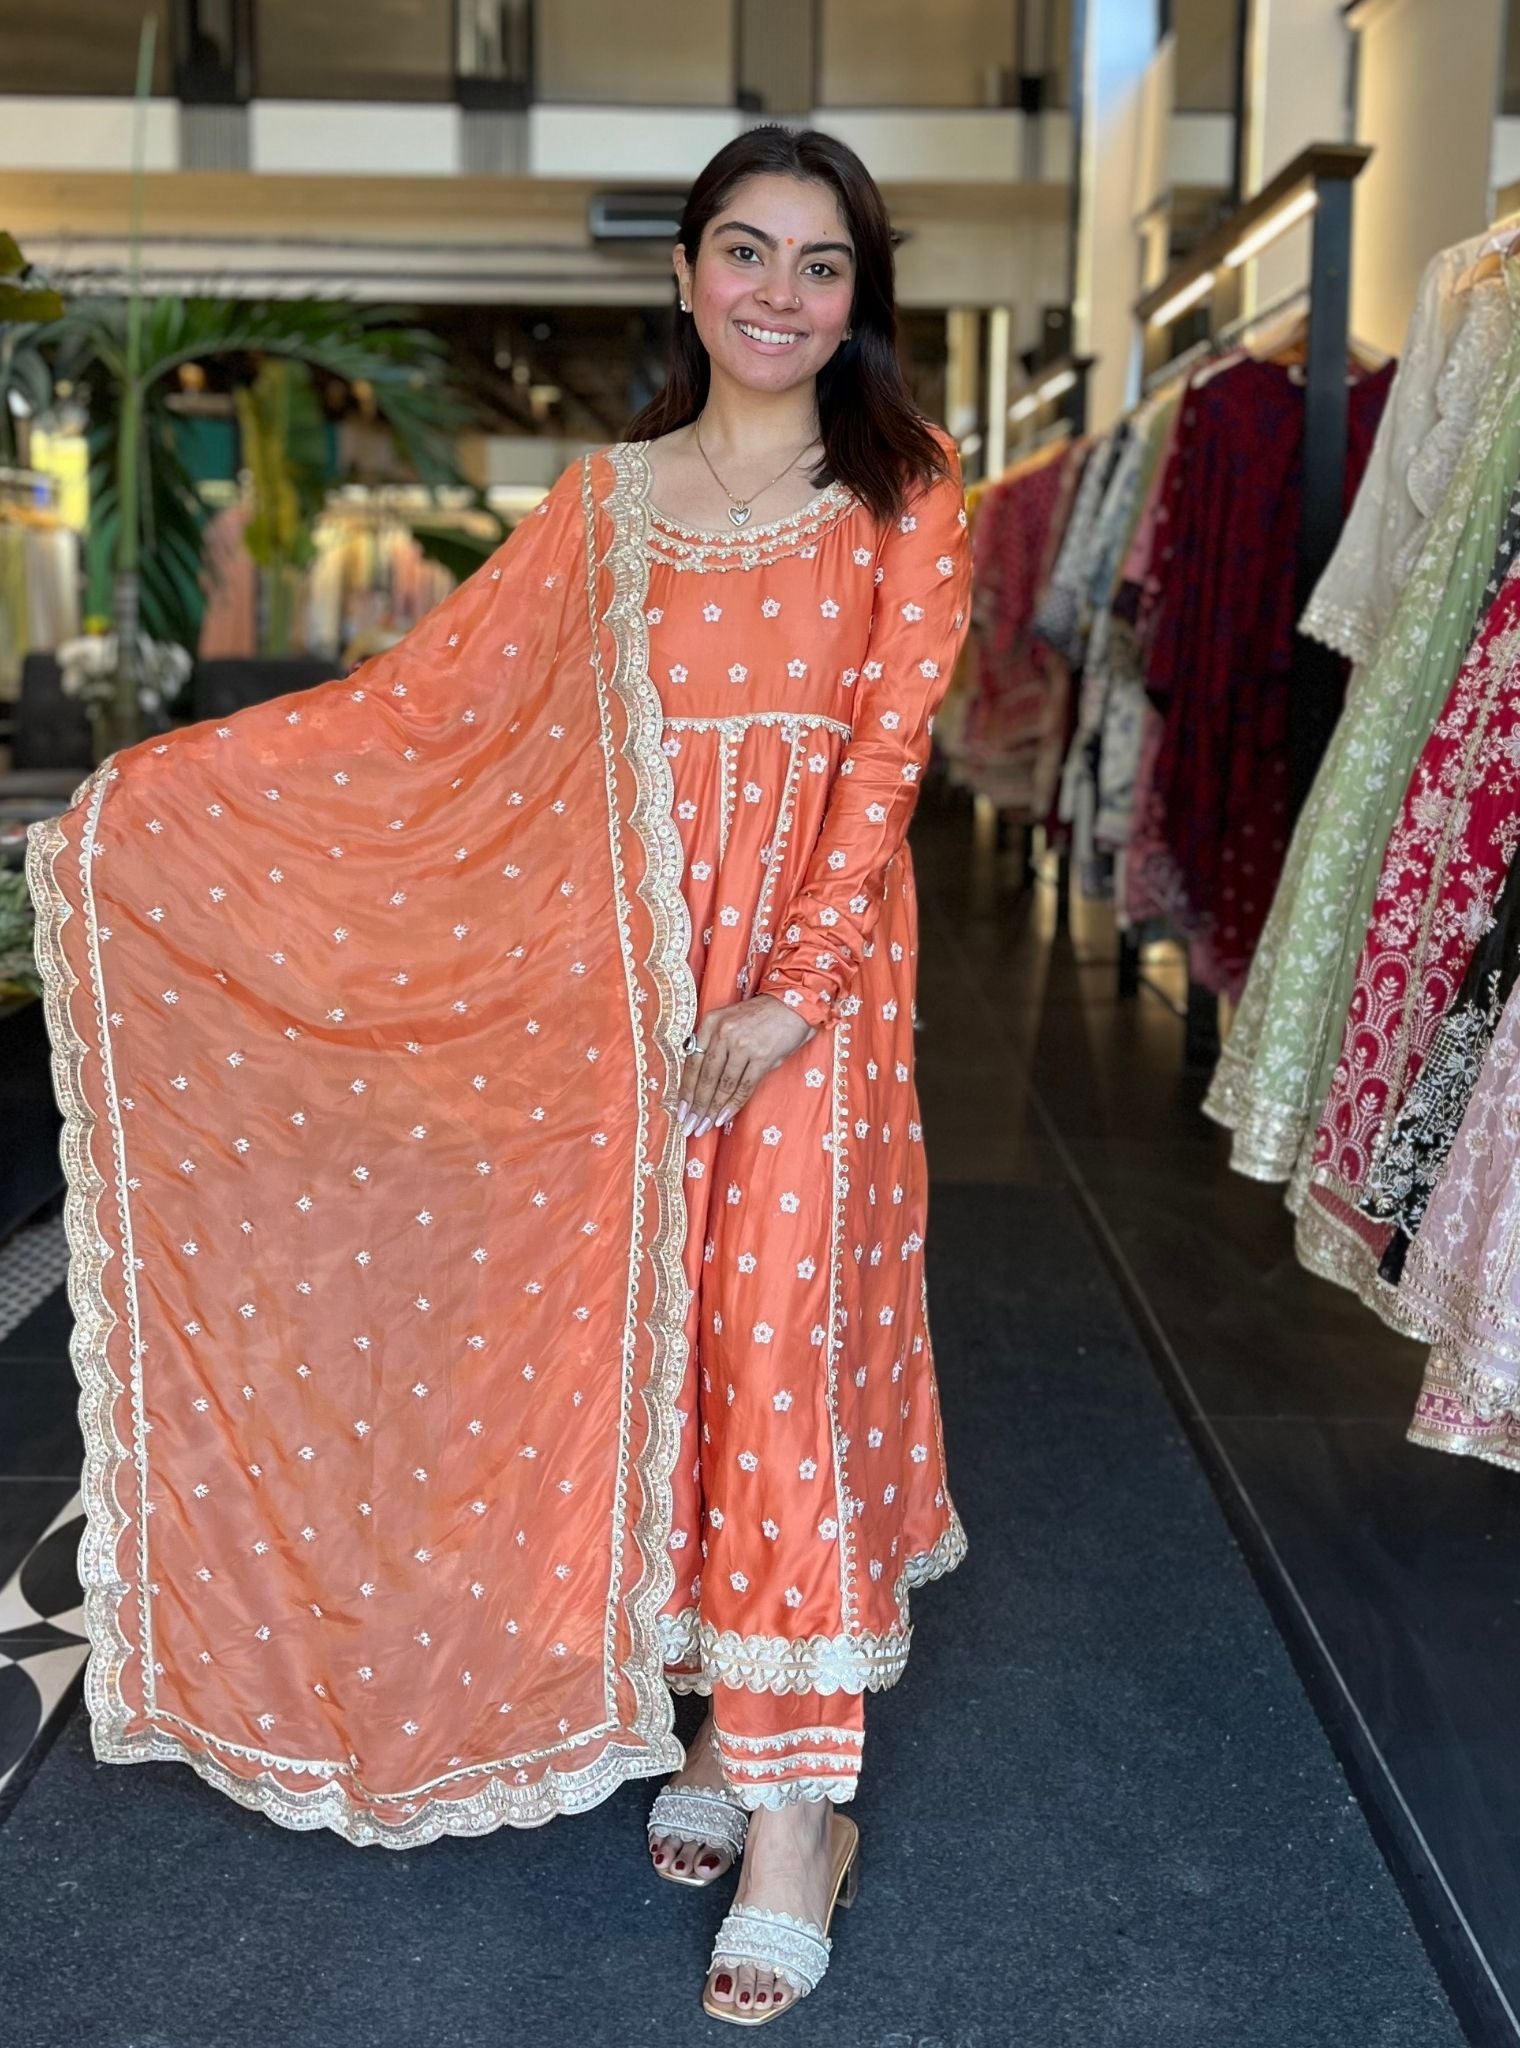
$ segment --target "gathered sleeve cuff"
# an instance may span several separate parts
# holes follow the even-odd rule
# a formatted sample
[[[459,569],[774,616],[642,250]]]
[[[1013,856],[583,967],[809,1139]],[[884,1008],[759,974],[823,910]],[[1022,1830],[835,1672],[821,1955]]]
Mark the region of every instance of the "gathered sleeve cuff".
[[[969,625],[972,562],[959,452],[948,432],[934,430],[951,463],[951,476],[913,487],[901,516],[886,529],[879,545],[867,659],[856,687],[852,733],[830,794],[817,843],[786,911],[758,989],[784,1001],[814,1027],[829,1023],[847,996],[878,918],[890,864],[902,849],[930,750],[933,716],[949,685]]]

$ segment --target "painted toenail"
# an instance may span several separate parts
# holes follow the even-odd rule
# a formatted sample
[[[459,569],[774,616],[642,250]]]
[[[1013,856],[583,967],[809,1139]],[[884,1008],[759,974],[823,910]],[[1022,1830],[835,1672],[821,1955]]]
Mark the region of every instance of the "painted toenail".
[[[718,1977],[715,1983],[715,1992],[722,1997],[729,1994],[733,1987],[733,1981],[730,1975],[725,1972]]]

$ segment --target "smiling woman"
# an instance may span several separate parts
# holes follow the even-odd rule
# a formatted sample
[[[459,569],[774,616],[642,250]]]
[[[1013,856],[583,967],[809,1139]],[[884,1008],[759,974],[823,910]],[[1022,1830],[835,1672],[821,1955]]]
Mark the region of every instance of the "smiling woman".
[[[660,697],[682,850],[697,1017],[677,1104],[686,1159],[688,1339],[671,1533],[677,1580],[661,1616],[671,1688],[711,1695],[712,1708],[685,1765],[656,1799],[648,1826],[656,1868],[683,1883],[706,1883],[745,1852],[736,1904],[718,1931],[703,2005],[717,2018],[769,2017],[811,1987],[828,1958],[827,1924],[858,1839],[842,1813],[862,1769],[865,1692],[893,1686],[907,1661],[909,1591],[953,1569],[968,1547],[947,1482],[923,1286],[927,1177],[912,1069],[917,905],[906,833],[937,707],[968,627],[970,558],[956,444],[910,403],[897,358],[891,238],[880,194],[856,156],[827,136],[760,127],[731,143],[693,185],[672,259],[680,298],[667,388],[631,424],[619,460],[648,515],[647,670]]]
[[[935,711],[969,626],[970,552],[956,445],[911,405],[896,359],[890,240],[879,194],[856,157],[829,137],[762,128],[740,138],[696,181],[673,260],[683,299],[669,385],[621,439],[579,457],[495,554],[395,645],[343,677],[119,749],[27,843],[64,1134],[89,1537],[82,1547],[93,1744],[101,1762],[176,1761],[275,1822],[396,1848],[545,1821],[677,1767],[648,1818],[656,1868],[693,1884],[746,1857],[703,1996],[710,2013],[748,2022],[786,2010],[827,1965],[832,1905],[853,1898],[865,1697],[902,1677],[916,1589],[956,1567],[968,1545],[948,1488],[924,1289],[927,1172],[913,1072],[917,905],[907,837]],[[672,1728],[677,1692],[711,1696],[706,1728],[685,1756]]]
[[[907,393],[898,356],[892,231],[879,189],[856,154],[825,134],[764,126],[747,131],[712,159],[691,188],[672,258],[678,301],[668,383],[629,426],[629,437],[650,440],[654,502],[682,526],[711,532],[800,511],[820,488],[839,480],[879,519],[898,516],[904,482],[944,475],[944,459]]]

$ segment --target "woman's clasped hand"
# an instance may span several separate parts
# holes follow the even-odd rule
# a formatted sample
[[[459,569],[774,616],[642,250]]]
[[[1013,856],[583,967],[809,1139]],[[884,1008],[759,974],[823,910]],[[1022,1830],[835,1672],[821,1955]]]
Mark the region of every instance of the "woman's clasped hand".
[[[699,1026],[686,1057],[675,1115],[681,1120],[683,1136],[703,1135],[713,1125],[729,1126],[761,1080],[817,1032],[779,998],[759,993],[738,1003],[709,1012]]]

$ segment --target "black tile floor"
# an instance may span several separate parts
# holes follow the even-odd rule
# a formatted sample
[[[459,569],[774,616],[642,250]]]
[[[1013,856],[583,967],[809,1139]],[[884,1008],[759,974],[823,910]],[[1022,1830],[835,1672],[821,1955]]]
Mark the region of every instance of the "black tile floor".
[[[915,835],[922,919],[920,993],[926,1136],[937,1180],[999,1176],[1073,1189],[1126,1299],[1432,1953],[1474,2039],[1498,2048],[1520,2041],[1520,1927],[1513,1907],[1520,1842],[1520,1780],[1505,1766],[1520,1687],[1520,1483],[1485,1465],[1415,1448],[1404,1441],[1425,1352],[1384,1329],[1354,1298],[1299,1268],[1281,1192],[1230,1172],[1227,1136],[1200,1112],[1207,1076],[1183,1071],[1183,968],[1170,948],[1151,949],[1140,996],[1118,997],[1113,926],[1106,907],[1074,901],[1064,930],[1051,876],[1030,891],[960,800],[926,793]],[[982,1124],[964,1106],[969,1070],[984,1109]]]
[[[935,1183],[1047,1191],[1082,1214],[1243,1549],[1470,2037],[1484,2047],[1520,2042],[1520,1927],[1513,1909],[1520,1795],[1506,1740],[1520,1690],[1520,1592],[1513,1566],[1520,1484],[1484,1466],[1414,1449],[1402,1440],[1423,1354],[1384,1331],[1355,1301],[1298,1269],[1279,1193],[1229,1174],[1225,1137],[1199,1113],[1203,1077],[1183,1075],[1179,970],[1160,953],[1146,962],[1152,984],[1131,1000],[1117,997],[1112,927],[1100,906],[1073,905],[1070,930],[1060,930],[1048,878],[1030,890],[957,796],[929,789],[915,827],[922,923],[920,1085]],[[39,1536],[46,1539],[0,1590],[0,1743],[0,1807],[31,1779],[41,1745],[16,1753],[48,1705],[77,1699],[82,1653],[72,1557],[78,1541],[76,1390],[66,1356],[70,1314],[60,1285],[7,1319],[4,1248],[0,1253],[0,1582]]]

